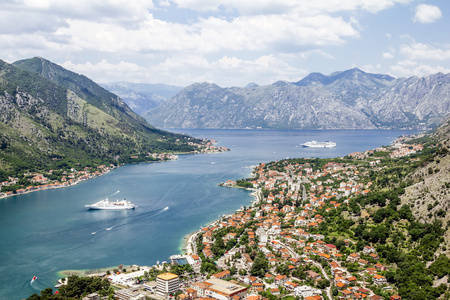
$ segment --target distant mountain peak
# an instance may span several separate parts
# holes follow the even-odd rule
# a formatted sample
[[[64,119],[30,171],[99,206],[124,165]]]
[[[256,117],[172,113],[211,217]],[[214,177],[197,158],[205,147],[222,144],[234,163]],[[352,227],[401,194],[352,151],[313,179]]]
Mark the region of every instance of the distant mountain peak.
[[[163,128],[254,128],[339,129],[408,128],[423,129],[435,126],[442,121],[446,113],[450,112],[450,75],[435,74],[429,77],[396,79],[389,75],[368,73],[355,67],[351,69],[326,75],[319,73],[311,73],[298,82],[278,81],[269,85],[246,88],[221,88],[209,83],[200,83],[191,85],[163,104],[147,113],[146,117]]]
[[[259,85],[253,82],[250,83],[245,86],[246,89],[251,88],[258,87]]]
[[[284,87],[292,85],[290,82],[284,81],[278,81],[272,84],[274,86],[280,87]]]
[[[322,85],[329,85],[341,80],[347,80],[354,81],[354,83],[361,82],[362,85],[366,85],[368,84],[372,89],[373,85],[381,86],[385,86],[389,82],[395,80],[395,78],[388,75],[383,74],[379,74],[367,73],[358,68],[355,67],[349,70],[334,72],[327,76],[320,73],[311,73],[299,81],[292,83],[298,86]]]

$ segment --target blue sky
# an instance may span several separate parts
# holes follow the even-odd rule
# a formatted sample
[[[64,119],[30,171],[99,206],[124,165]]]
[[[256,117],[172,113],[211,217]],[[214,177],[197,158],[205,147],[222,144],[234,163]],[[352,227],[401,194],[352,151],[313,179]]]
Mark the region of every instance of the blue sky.
[[[100,83],[119,81],[146,83],[162,83],[184,86],[197,82],[213,82],[223,87],[244,86],[251,82],[263,85],[280,80],[297,81],[314,71],[326,74],[356,67],[367,72],[389,74],[396,77],[422,76],[439,72],[450,73],[450,0],[261,0],[257,1],[225,0],[3,0],[0,9],[0,59],[10,62],[36,56],[41,56],[75,72],[83,74]]]

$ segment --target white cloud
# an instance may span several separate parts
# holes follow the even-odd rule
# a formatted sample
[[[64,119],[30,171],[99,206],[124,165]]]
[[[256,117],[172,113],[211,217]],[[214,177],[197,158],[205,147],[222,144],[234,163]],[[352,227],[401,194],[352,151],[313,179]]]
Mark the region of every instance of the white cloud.
[[[245,15],[264,14],[270,13],[273,14],[283,14],[295,12],[304,15],[313,15],[327,13],[333,13],[337,12],[362,10],[374,13],[384,10],[398,4],[404,4],[412,2],[412,0],[345,0],[347,1],[337,0],[305,1],[293,0],[267,0],[253,1],[231,0],[172,0],[178,7],[191,9],[201,11],[217,11],[221,9],[231,9]]]
[[[410,60],[432,60],[439,61],[450,60],[450,49],[444,49],[436,48],[432,46],[422,43],[414,43],[410,45],[402,45],[399,52]]]
[[[132,82],[169,82],[176,85],[185,86],[195,82],[213,82],[222,84],[224,86],[241,86],[253,81],[257,78],[260,84],[269,84],[279,80],[295,81],[306,75],[306,71],[300,68],[295,67],[284,59],[273,55],[267,55],[259,57],[254,60],[243,60],[233,56],[224,56],[216,60],[209,62],[205,57],[191,55],[187,56],[180,55],[165,59],[159,63],[146,67],[137,64],[125,62],[111,63],[104,59],[96,63],[82,63],[78,64],[71,61],[67,61],[62,64],[63,67],[77,73],[83,74],[91,78],[95,78],[97,82],[105,82],[120,81],[124,78]]]
[[[314,46],[337,45],[345,42],[344,38],[359,36],[359,32],[341,18],[324,15],[299,19],[294,16],[278,16],[274,15],[262,16],[237,17],[229,21],[215,17],[210,17],[189,25],[162,21],[154,18],[150,15],[138,28],[132,29],[113,24],[99,23],[81,20],[68,20],[68,27],[63,27],[56,31],[59,36],[71,36],[71,42],[75,49],[94,50],[112,53],[127,51],[142,52],[146,53],[167,51],[201,53],[209,53],[221,51],[270,51],[275,49],[279,52],[302,52],[304,46]]]
[[[138,82],[139,78],[143,83],[149,76],[149,70],[143,67],[136,64],[122,61],[117,64],[110,63],[103,59],[97,63],[93,63],[89,62],[82,64],[76,64],[71,61],[67,61],[62,64],[63,67],[67,69],[77,73],[82,74],[90,78],[95,78],[96,82],[101,82],[120,81],[124,78],[128,78],[132,81]]]
[[[394,58],[394,55],[392,53],[388,52],[383,52],[382,54],[382,58],[385,59],[390,59]]]
[[[417,6],[416,11],[414,18],[413,17],[414,22],[427,23],[431,23],[435,22],[443,16],[439,7],[432,5],[422,4]]]
[[[379,73],[382,68],[382,66],[381,64],[371,65],[373,64],[369,64],[362,67],[361,68],[364,72],[369,73]],[[353,66],[356,67],[358,66]]]
[[[433,44],[432,36],[427,44],[415,43],[415,32],[409,31],[403,19],[397,31],[409,35],[409,40],[400,41],[383,32],[377,32],[377,25],[387,17],[391,23],[399,14],[400,6],[410,4],[417,0],[325,0],[317,1],[295,0],[267,0],[253,1],[231,0],[66,0],[5,0],[0,7],[0,58],[12,61],[39,55],[58,63],[65,62],[65,66],[99,81],[127,80],[137,82],[163,82],[184,85],[197,81],[217,82],[222,85],[240,85],[253,81],[263,85],[279,80],[294,81],[309,72],[331,72],[348,68],[353,65],[371,70],[379,70],[381,58],[393,65],[394,59],[402,55],[405,61],[411,61],[423,66],[430,65],[433,60],[443,66],[449,65],[449,47]],[[417,22],[436,20],[437,16],[417,8]],[[397,67],[408,71],[413,69],[399,63]],[[392,14],[375,14],[391,8]],[[380,45],[375,49],[368,49],[369,45]],[[443,26],[443,21],[435,26]],[[365,18],[369,13],[375,15]]]
[[[392,72],[398,77],[405,77],[416,76],[420,77],[440,72],[445,73],[450,73],[450,69],[442,66],[434,66],[427,64],[420,64],[413,61],[405,60],[399,62],[395,65],[391,67]]]
[[[16,0],[2,5],[0,8],[0,20],[4,18],[10,18],[11,15],[16,17],[15,22],[7,24],[6,28],[2,26],[3,30],[11,30],[18,31],[15,27],[27,29],[34,28],[33,32],[53,32],[56,27],[66,26],[67,20],[89,20],[95,22],[102,22],[110,24],[119,24],[125,27],[134,27],[142,21],[146,19],[149,13],[154,8],[153,1],[129,0],[99,0],[95,1],[89,0],[68,1],[52,0]],[[41,26],[46,23],[54,25],[52,26]]]

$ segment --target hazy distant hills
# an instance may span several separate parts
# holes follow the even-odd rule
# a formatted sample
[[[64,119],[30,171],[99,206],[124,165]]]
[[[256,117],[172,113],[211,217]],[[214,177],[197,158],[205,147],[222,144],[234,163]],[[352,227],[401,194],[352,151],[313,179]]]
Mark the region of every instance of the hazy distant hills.
[[[36,57],[10,64],[0,60],[0,170],[31,170],[57,163],[64,165],[71,161],[82,162],[86,165],[108,161],[115,162],[127,162],[131,155],[144,155],[148,152],[193,151],[184,141],[184,136],[160,130],[150,125],[128,107],[120,97],[105,90],[87,77],[71,72],[45,59]]]
[[[178,94],[147,113],[145,117],[153,125],[165,128],[268,128],[291,129],[363,129],[386,128],[415,128],[420,129],[434,127],[443,122],[450,110],[450,75],[440,73],[423,77],[395,78],[388,75],[366,73],[355,68],[341,72],[336,72],[328,76],[318,73],[312,73],[298,82],[276,82],[272,85],[260,86],[252,84],[244,88],[222,88],[212,83],[196,83],[181,90]]]
[[[101,86],[113,93],[121,97],[133,111],[142,116],[149,110],[158,106],[168,99],[176,95],[182,88],[177,86],[161,84],[148,84],[140,83],[119,82],[102,84]]]

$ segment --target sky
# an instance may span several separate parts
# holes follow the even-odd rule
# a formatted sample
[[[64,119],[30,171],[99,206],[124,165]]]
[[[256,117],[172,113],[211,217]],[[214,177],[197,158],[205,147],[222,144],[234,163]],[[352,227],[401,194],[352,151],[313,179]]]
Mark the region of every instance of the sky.
[[[162,83],[185,87],[196,82],[212,82],[222,87],[245,86],[251,82],[261,85],[270,84],[280,80],[295,82],[316,71],[326,75],[356,67],[366,72],[385,74],[397,77],[423,76],[440,72],[450,74],[450,1],[446,0],[79,0],[3,0],[0,9],[0,59],[10,63],[19,60],[39,56],[90,78],[99,83],[123,81],[138,83]]]

